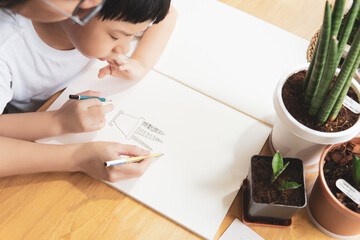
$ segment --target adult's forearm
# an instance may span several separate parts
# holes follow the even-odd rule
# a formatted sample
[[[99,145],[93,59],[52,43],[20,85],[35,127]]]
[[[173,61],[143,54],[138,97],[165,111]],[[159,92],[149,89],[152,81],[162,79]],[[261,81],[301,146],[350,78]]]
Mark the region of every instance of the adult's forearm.
[[[75,171],[77,170],[72,160],[76,149],[77,145],[53,145],[43,144],[2,137],[0,137],[0,177],[23,174],[42,172],[65,171]]]
[[[55,116],[54,112],[34,112],[32,113],[6,114],[0,115],[0,136],[30,141],[32,141],[43,138],[57,135],[61,134],[61,128],[56,117]]]

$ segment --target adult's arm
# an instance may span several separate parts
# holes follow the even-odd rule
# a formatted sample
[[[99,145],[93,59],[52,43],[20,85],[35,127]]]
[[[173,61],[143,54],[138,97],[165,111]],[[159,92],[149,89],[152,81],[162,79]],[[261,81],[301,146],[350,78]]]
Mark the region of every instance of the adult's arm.
[[[32,142],[8,138],[0,136],[0,177],[23,174],[43,172],[72,172],[81,171],[95,178],[113,182],[125,179],[141,176],[149,166],[153,158],[148,158],[139,163],[134,163],[106,168],[103,162],[117,159],[122,155],[136,156],[149,154],[150,153],[135,146],[111,142],[96,142],[77,144],[59,145],[43,144]]]

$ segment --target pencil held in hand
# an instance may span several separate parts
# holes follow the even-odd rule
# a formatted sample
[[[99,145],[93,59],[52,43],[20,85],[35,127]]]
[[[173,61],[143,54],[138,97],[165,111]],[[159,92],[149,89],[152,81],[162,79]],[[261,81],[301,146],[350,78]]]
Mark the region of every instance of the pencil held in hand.
[[[162,154],[150,154],[152,155],[143,156],[131,157],[129,158],[116,160],[110,161],[105,162],[104,165],[107,167],[118,165],[131,163],[136,162],[138,162],[144,160],[144,159],[149,157],[158,158],[164,155]]]
[[[83,100],[90,99],[98,99],[102,102],[111,102],[111,100],[106,98],[100,97],[87,96],[75,95],[70,94],[69,97],[69,99]]]

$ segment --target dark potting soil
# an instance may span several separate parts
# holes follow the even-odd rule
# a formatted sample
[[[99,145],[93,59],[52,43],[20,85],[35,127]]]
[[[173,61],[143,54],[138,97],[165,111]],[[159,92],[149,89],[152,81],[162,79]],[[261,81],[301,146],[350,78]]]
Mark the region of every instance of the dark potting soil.
[[[352,174],[352,156],[353,152],[360,157],[360,146],[350,142],[342,144],[335,148],[331,149],[328,153],[325,158],[324,171],[324,175],[328,186],[335,197],[345,206],[355,212],[360,213],[360,206],[355,203],[337,188],[335,184],[338,179],[343,179],[360,191],[360,187],[356,186],[353,179]]]
[[[349,128],[355,124],[358,119],[359,115],[354,113],[343,106],[340,111],[337,118],[333,121],[328,121],[323,124],[318,123],[316,116],[312,116],[308,114],[310,106],[309,104],[305,104],[303,100],[305,92],[302,89],[302,85],[305,79],[306,71],[304,70],[294,74],[288,78],[283,87],[282,92],[282,97],[286,108],[289,112],[297,121],[306,126],[312,129],[317,130],[323,132],[337,132],[345,130]],[[356,94],[353,89],[350,88],[347,95],[356,101],[359,102]]]
[[[253,191],[252,196],[255,202],[262,203],[268,203],[288,205],[297,206],[303,206],[305,202],[304,193],[304,185],[296,189],[286,190],[279,190],[277,186],[283,181],[287,182],[292,181],[296,182],[299,184],[303,184],[303,174],[301,164],[300,162],[292,161],[280,176],[276,179],[274,183],[271,183],[272,173],[272,158],[262,158],[257,156],[252,159],[251,164],[252,171],[251,173],[252,177],[252,181]],[[284,159],[284,165],[288,162]]]

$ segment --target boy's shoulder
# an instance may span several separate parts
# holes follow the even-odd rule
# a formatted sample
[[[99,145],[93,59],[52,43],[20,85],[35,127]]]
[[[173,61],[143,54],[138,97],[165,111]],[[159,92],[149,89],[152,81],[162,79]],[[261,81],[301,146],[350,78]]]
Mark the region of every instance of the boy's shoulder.
[[[20,37],[22,34],[24,23],[26,20],[25,18],[19,15],[15,14],[10,11],[6,9],[0,9],[0,33],[1,31],[0,38],[0,46],[4,48],[8,41],[9,42],[13,40],[14,37]]]

